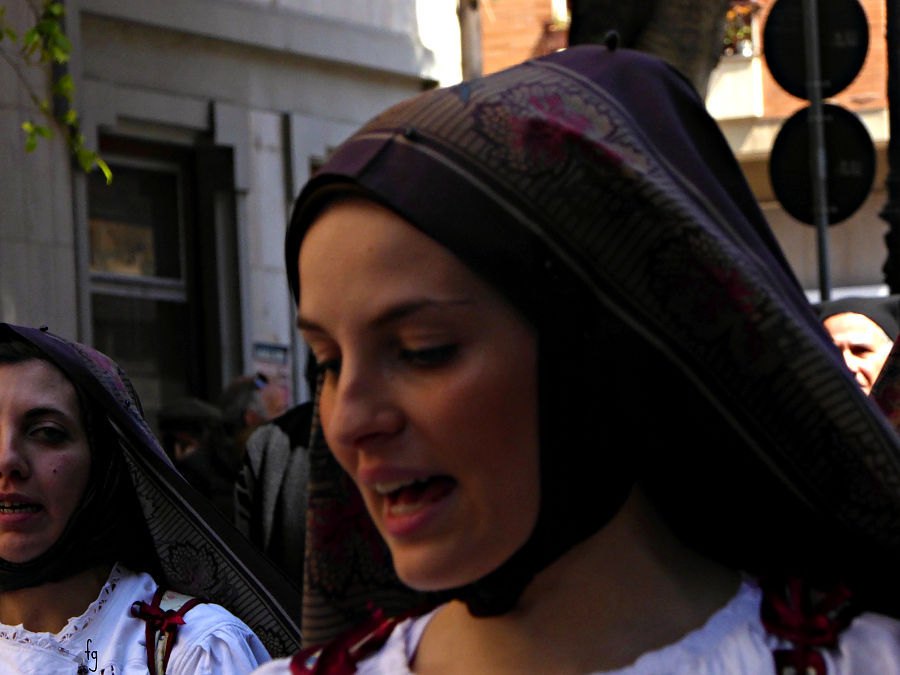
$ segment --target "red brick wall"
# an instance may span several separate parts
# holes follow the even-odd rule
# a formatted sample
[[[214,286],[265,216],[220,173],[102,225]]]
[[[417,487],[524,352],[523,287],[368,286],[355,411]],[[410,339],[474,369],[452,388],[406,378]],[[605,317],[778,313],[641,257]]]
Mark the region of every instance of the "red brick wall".
[[[545,46],[548,37],[552,40],[554,36],[547,36],[546,28],[551,22],[551,0],[482,0],[480,4],[481,12],[483,73],[488,74],[516,64],[535,56],[536,52],[545,53],[552,50]],[[558,47],[566,46],[563,39]]]
[[[850,85],[831,100],[853,110],[863,110],[883,108],[887,107],[886,96],[886,76],[885,13],[884,0],[860,0],[869,22],[869,49],[862,70]],[[794,97],[782,90],[765,68],[763,85],[764,97],[764,116],[771,118],[784,118],[805,105],[806,101]],[[761,31],[774,0],[761,0],[760,25]]]
[[[547,30],[551,20],[551,0],[481,0],[483,70],[485,74],[497,71],[532,57],[566,45],[565,32],[554,32]],[[832,100],[853,110],[886,108],[886,76],[885,13],[884,0],[860,0],[869,20],[869,49],[862,71],[850,85]],[[763,94],[764,98],[764,117],[785,118],[807,103],[784,91],[764,68]],[[758,0],[761,7],[758,24],[761,39],[765,20],[775,0]]]

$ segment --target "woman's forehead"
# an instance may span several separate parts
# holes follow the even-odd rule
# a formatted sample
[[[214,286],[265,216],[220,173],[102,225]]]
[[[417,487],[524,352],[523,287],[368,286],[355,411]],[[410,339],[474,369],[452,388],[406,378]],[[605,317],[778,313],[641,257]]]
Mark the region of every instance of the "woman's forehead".
[[[357,200],[334,205],[320,215],[309,229],[300,248],[298,270],[301,280],[300,305],[304,304],[307,298],[324,290],[331,292],[354,284],[361,277],[368,276],[368,281],[382,287],[394,285],[402,287],[404,283],[432,283],[448,280],[474,281],[472,273],[449,251],[392,211],[371,202]]]
[[[310,229],[301,248],[299,259],[300,290],[298,308],[298,324],[303,328],[312,328],[314,324],[331,323],[351,317],[354,323],[385,324],[391,319],[414,315],[424,317],[485,311],[504,314],[517,312],[501,293],[466,265],[452,252],[391,211],[369,202],[354,202],[339,205],[320,216]]]
[[[56,366],[47,361],[38,359],[30,359],[16,363],[0,363],[0,396],[7,405],[14,404],[18,407],[34,408],[43,407],[53,407],[78,419],[80,415],[80,406],[78,396],[74,386]]]

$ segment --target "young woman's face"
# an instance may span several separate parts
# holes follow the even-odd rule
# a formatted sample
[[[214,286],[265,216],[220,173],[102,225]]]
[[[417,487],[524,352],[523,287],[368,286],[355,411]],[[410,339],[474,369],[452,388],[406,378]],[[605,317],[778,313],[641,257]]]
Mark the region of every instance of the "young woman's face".
[[[374,522],[390,548],[397,573],[406,584],[422,590],[449,588],[472,582],[499,566],[526,541],[536,522],[539,505],[539,475],[537,413],[536,339],[533,330],[502,298],[446,250],[392,212],[366,201],[336,203],[318,218],[305,237],[299,256],[300,289],[299,326],[325,376],[320,402],[322,428],[332,453],[358,486]]]
[[[13,364],[0,364],[0,558],[13,563],[27,562],[45,552],[60,536],[86,489],[90,471],[90,450],[81,418],[79,402],[74,387],[56,367],[40,359]]]

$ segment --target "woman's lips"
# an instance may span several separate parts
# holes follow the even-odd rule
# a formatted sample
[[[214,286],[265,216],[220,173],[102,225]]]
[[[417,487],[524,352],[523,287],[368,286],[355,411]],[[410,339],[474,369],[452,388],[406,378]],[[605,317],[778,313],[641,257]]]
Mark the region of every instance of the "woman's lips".
[[[29,523],[35,516],[41,513],[44,509],[42,505],[25,496],[4,494],[0,496],[0,525],[7,528],[19,526]]]
[[[383,518],[384,526],[388,534],[398,537],[410,536],[416,533],[440,514],[446,504],[448,498],[456,489],[458,481],[448,476],[439,475],[422,478],[377,483],[372,487],[383,499]]]

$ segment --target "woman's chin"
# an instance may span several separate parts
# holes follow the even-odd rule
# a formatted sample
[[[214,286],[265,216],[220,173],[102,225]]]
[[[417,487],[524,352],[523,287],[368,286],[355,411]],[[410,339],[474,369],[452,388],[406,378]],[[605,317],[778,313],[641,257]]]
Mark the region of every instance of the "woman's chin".
[[[421,559],[414,561],[394,556],[394,565],[398,578],[407,586],[415,590],[423,592],[438,592],[463,587],[480,579],[498,567],[502,561],[495,565],[472,565],[478,562],[470,557],[467,561],[460,558],[436,560],[425,560]]]
[[[50,548],[50,545],[4,546],[0,545],[0,559],[8,563],[17,564],[22,564],[30,562],[36,559]]]
[[[396,574],[405,585],[415,590],[426,592],[443,591],[466,586],[481,579],[500,567],[522,547],[530,535],[530,528],[524,527],[519,531],[509,528],[504,537],[490,536],[476,527],[463,528],[453,528],[442,536],[427,537],[416,540],[403,540],[385,535]]]
[[[1,559],[8,563],[17,564],[25,564],[31,562],[39,557],[44,551],[34,552],[17,552],[0,555],[0,559]]]

